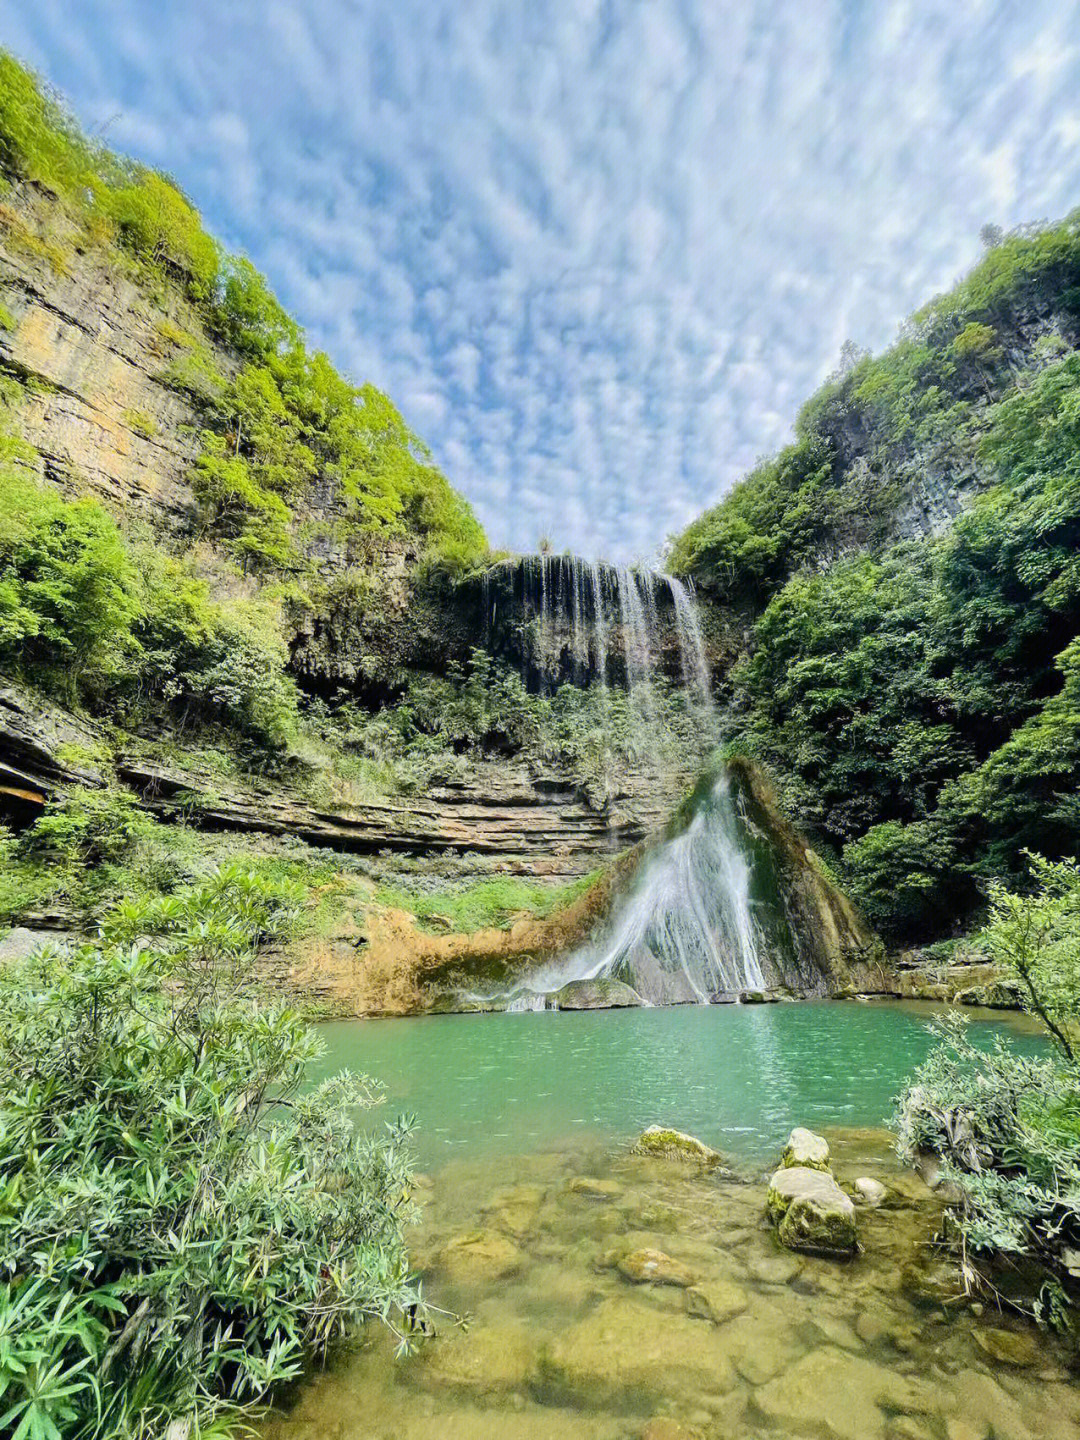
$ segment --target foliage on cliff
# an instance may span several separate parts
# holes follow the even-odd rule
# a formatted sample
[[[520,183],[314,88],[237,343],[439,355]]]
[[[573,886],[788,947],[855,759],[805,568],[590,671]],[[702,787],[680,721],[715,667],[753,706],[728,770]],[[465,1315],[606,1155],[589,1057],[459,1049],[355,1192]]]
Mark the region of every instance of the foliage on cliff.
[[[1075,215],[1059,225],[1014,235],[992,249],[972,275],[909,322],[898,345],[877,360],[865,357],[825,387],[802,412],[797,443],[763,466],[675,543],[674,560],[715,594],[749,609],[754,618],[752,650],[732,676],[744,744],[771,765],[795,811],[840,862],[844,876],[877,924],[897,937],[938,935],[978,907],[985,880],[1022,874],[1025,845],[1058,856],[1076,853],[1080,832],[1075,796],[1080,760],[1080,359],[1073,350],[1080,316],[1080,221]],[[943,532],[897,542],[894,527],[904,496],[926,470],[964,477],[979,490],[969,507]]]
[[[698,518],[674,541],[668,565],[725,601],[758,605],[767,601],[801,565],[854,543],[873,543],[891,535],[897,507],[913,477],[903,471],[911,463],[915,474],[929,464],[961,469],[977,444],[984,406],[1009,394],[1032,361],[1052,359],[1069,346],[1050,321],[1074,335],[1080,319],[1080,211],[1055,226],[1025,227],[993,246],[978,267],[951,291],[930,303],[907,321],[896,344],[878,357],[863,355],[829,381],[804,407],[796,424],[796,442],[757,467],[721,503]],[[1033,335],[1025,333],[1034,316],[1039,322]]]
[[[171,326],[175,353],[165,376],[197,403],[206,424],[195,480],[203,527],[247,565],[274,572],[305,572],[310,545],[309,491],[318,483],[332,490],[340,524],[361,544],[364,536],[415,534],[433,557],[456,566],[471,563],[487,549],[483,533],[467,503],[452,489],[390,401],[371,385],[354,386],[340,376],[324,354],[308,352],[299,326],[287,315],[248,259],[228,255],[205,230],[198,212],[173,181],[86,138],[61,103],[13,58],[0,50],[0,223],[13,243],[42,247],[59,269],[66,263],[55,239],[42,240],[27,228],[19,203],[29,189],[53,194],[77,226],[81,244],[125,259],[152,294],[177,289],[192,305],[208,336],[232,358],[235,373],[225,373],[200,338]]]
[[[109,699],[114,718],[133,722],[151,706],[165,709],[180,722],[219,720],[263,752],[282,748],[296,731],[297,687],[284,671],[288,655],[282,632],[280,605],[269,595],[215,602],[206,583],[184,561],[170,556],[149,542],[127,541],[110,515],[93,499],[64,500],[53,490],[0,466],[0,668],[73,701]]]

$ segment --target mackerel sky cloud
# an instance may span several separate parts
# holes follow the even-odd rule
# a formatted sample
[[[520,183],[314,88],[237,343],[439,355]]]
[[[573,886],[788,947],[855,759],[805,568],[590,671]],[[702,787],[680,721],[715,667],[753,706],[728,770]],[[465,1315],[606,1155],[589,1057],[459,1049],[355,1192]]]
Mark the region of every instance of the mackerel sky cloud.
[[[1080,3],[1046,0],[551,0],[0,0],[0,41],[64,91],[85,127],[177,178],[224,241],[249,254],[338,367],[387,390],[476,509],[494,545],[531,550],[541,537],[589,556],[655,559],[667,535],[721,496],[754,460],[787,440],[799,404],[835,365],[844,339],[880,349],[905,313],[949,283],[979,255],[979,227],[1055,217],[1080,204]]]

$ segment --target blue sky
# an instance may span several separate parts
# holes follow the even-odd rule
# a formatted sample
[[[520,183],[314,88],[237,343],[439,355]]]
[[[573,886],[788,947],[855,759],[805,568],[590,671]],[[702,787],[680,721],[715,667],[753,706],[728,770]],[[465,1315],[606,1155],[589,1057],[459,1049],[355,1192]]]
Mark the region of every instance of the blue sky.
[[[723,494],[754,460],[786,441],[799,404],[835,365],[845,338],[880,349],[909,310],[948,284],[978,257],[980,226],[1059,216],[1080,202],[1080,4],[1050,0],[460,0],[0,0],[0,40],[64,90],[87,129],[177,177],[227,244],[250,254],[285,303],[346,373],[386,389],[476,509],[495,545],[531,550],[544,534],[558,547],[615,560],[654,557],[666,537]]]

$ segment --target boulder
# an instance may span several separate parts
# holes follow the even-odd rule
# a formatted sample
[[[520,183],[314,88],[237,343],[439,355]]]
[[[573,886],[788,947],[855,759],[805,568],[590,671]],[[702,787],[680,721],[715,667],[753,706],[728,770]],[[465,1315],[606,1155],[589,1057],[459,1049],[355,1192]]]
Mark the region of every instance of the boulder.
[[[837,1440],[883,1440],[887,1418],[882,1409],[905,1412],[926,1410],[932,1404],[923,1386],[893,1370],[827,1346],[807,1353],[785,1372],[754,1392],[754,1405],[783,1435],[810,1434],[833,1437]]]
[[[684,1288],[695,1285],[696,1276],[688,1267],[660,1251],[646,1248],[630,1251],[620,1256],[616,1262],[616,1267],[623,1276],[634,1283],[643,1284],[669,1285]]]
[[[689,1134],[671,1128],[655,1125],[642,1132],[631,1153],[665,1159],[701,1163],[711,1168],[720,1164],[723,1158],[720,1153]]]
[[[735,1383],[734,1369],[717,1332],[684,1315],[659,1313],[654,1305],[627,1298],[609,1298],[582,1319],[561,1331],[550,1343],[542,1364],[542,1387],[546,1399],[625,1411],[663,1396],[700,1393],[727,1394]]]
[[[477,1325],[440,1336],[422,1351],[421,1362],[412,1374],[427,1388],[450,1389],[475,1394],[509,1394],[525,1388],[531,1379],[536,1357],[535,1335],[529,1333],[524,1326],[493,1326]]]
[[[1039,1346],[1029,1333],[992,1327],[985,1327],[974,1330],[974,1339],[981,1349],[993,1360],[1016,1367],[1028,1367],[1037,1364],[1040,1358]]]
[[[568,1188],[572,1193],[597,1202],[611,1202],[619,1198],[623,1192],[623,1187],[616,1181],[578,1175],[569,1181]]]
[[[496,1193],[484,1208],[485,1221],[496,1228],[506,1232],[516,1239],[522,1239],[534,1229],[541,1204],[546,1193],[543,1186],[523,1184],[512,1187],[508,1187]]]
[[[824,1138],[805,1128],[797,1127],[791,1131],[781,1162],[783,1167],[796,1167],[813,1169],[826,1172],[830,1171],[830,1154],[828,1142]]]
[[[559,1010],[575,1010],[636,1007],[642,1004],[640,996],[627,984],[616,979],[571,980],[551,996],[553,1007]]]
[[[888,1191],[882,1183],[870,1177],[858,1177],[854,1183],[854,1197],[857,1203],[863,1204],[871,1208],[876,1208],[882,1204],[887,1197]]]
[[[833,1256],[851,1255],[857,1248],[857,1240],[854,1204],[829,1174],[817,1169],[802,1167],[786,1167],[777,1171],[770,1182],[766,1205],[769,1218],[779,1226],[779,1239],[789,1249]]]

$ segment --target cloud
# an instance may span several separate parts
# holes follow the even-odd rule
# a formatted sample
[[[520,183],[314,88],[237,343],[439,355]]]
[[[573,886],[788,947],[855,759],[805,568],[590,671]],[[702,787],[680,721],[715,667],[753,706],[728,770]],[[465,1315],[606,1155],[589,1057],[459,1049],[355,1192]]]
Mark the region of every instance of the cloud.
[[[722,495],[756,458],[786,441],[799,404],[835,364],[844,338],[878,349],[890,340],[900,319],[977,259],[979,226],[1062,215],[1080,199],[1080,7],[1069,0],[974,0],[962,7],[943,0],[749,0],[736,6],[709,0],[541,0],[525,8],[487,0],[382,0],[162,5],[155,0],[0,0],[0,39],[67,92],[84,124],[177,176],[224,240],[250,254],[312,336],[348,374],[386,388],[475,507],[496,545],[530,549],[544,533],[558,546],[615,559],[653,557],[666,536]]]

